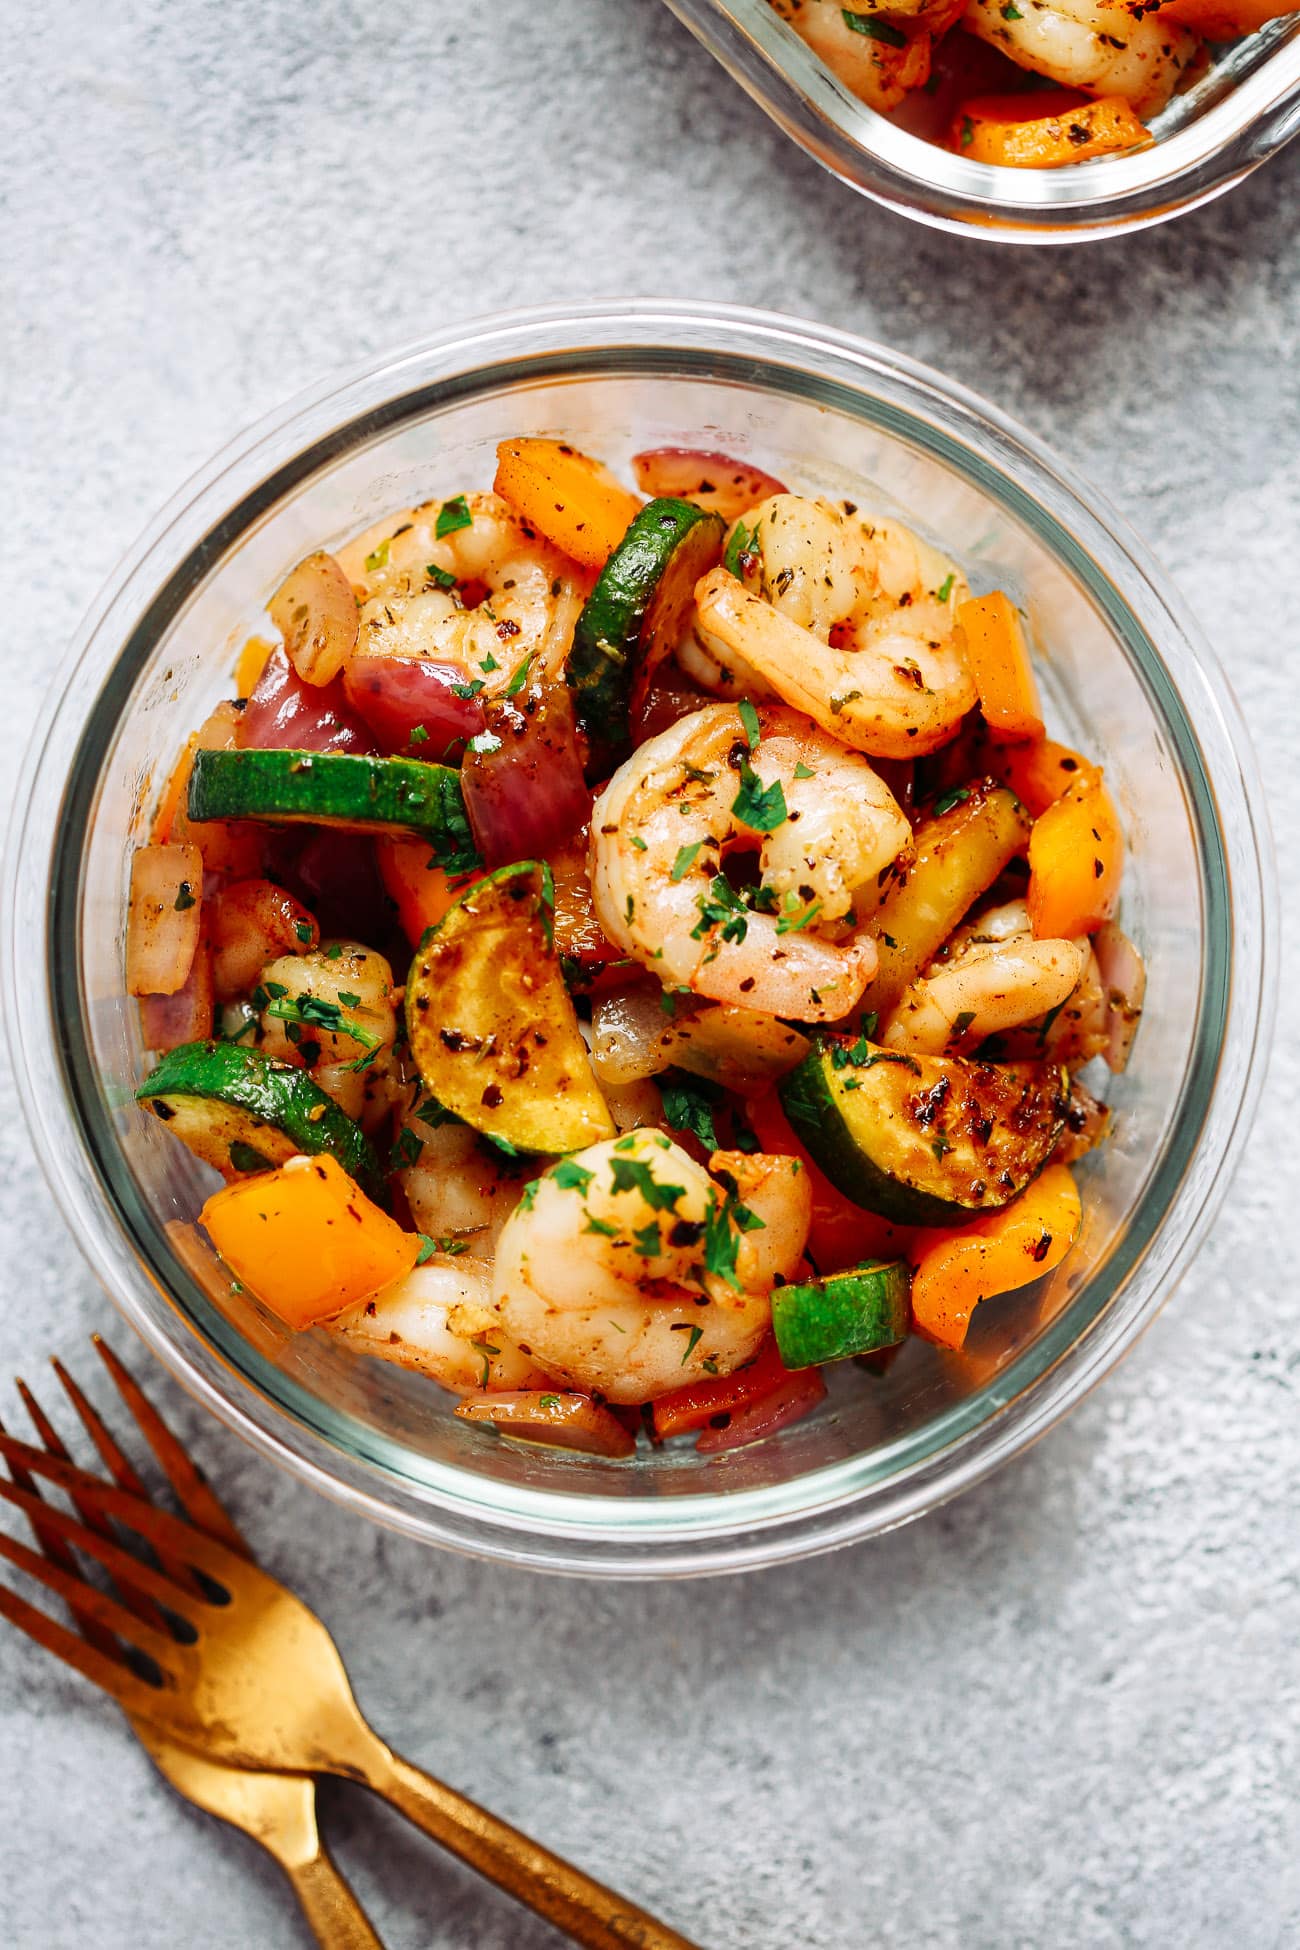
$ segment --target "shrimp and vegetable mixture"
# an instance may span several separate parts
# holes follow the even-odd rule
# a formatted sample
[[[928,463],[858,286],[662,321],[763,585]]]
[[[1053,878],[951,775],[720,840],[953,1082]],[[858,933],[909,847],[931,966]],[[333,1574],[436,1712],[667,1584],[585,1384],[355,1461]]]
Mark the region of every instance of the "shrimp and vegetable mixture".
[[[1109,1128],[1095,1077],[1124,1067],[1143,1006],[1144,965],[1117,922],[1124,840],[1100,765],[1047,738],[1021,616],[1003,591],[974,595],[959,565],[891,517],[804,493],[725,455],[659,449],[634,459],[637,492],[563,441],[505,441],[494,486],[413,507],[296,566],[268,604],[274,633],[244,646],[235,689],[188,741],[133,865],[126,969],[153,1062],[138,1102],[225,1179],[200,1218],[231,1279],[288,1326],[420,1373],[460,1398],[457,1414],[500,1434],[615,1458],[688,1431],[705,1454],[765,1437],[819,1405],[828,1363],[888,1360],[911,1335],[960,1351],[977,1305],[1047,1274],[1070,1250],[1082,1218],[1075,1167]]]
[[[1152,140],[1146,124],[1180,90],[1208,71],[1210,45],[1235,40],[1296,11],[1293,0],[882,0],[769,0],[774,9],[853,94],[883,114],[902,110],[901,120],[974,161],[1023,168],[1055,167],[1140,147]]]

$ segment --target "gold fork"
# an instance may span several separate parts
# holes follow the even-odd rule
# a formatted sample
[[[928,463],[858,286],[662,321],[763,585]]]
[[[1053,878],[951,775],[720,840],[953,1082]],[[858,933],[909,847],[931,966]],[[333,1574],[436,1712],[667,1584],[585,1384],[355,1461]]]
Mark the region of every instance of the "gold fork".
[[[247,1833],[267,1850],[289,1879],[317,1941],[328,1950],[384,1950],[356,1898],[326,1850],[317,1826],[314,1779],[306,1775],[245,1770],[197,1754],[138,1716],[128,1715],[129,1723],[169,1782],[195,1805]],[[124,1364],[96,1334],[92,1342],[189,1519],[246,1556],[247,1546],[222,1504]],[[53,1370],[116,1485],[143,1498],[149,1494],[143,1481],[97,1411],[58,1359]],[[54,1426],[23,1380],[17,1387],[46,1452],[69,1463],[72,1459]],[[75,1578],[79,1575],[77,1562],[65,1539],[42,1518],[31,1515],[33,1531],[50,1561]],[[84,1615],[79,1619],[83,1637],[109,1659],[121,1663],[119,1643],[104,1626]],[[88,1502],[77,1504],[88,1525],[111,1540],[113,1532]],[[165,1621],[153,1605],[124,1592],[124,1601],[150,1622]],[[36,1479],[18,1463],[9,1466],[18,1487],[36,1495]],[[184,1567],[173,1562],[172,1571],[186,1577]]]
[[[322,1621],[287,1589],[223,1543],[116,1485],[88,1474],[61,1458],[0,1433],[0,1456],[76,1499],[79,1519],[22,1487],[0,1481],[0,1497],[103,1566],[135,1610],[0,1532],[0,1554],[75,1608],[80,1617],[116,1635],[151,1660],[159,1681],[153,1685],[0,1584],[0,1613],[173,1740],[235,1767],[338,1775],[370,1787],[467,1864],[592,1950],[698,1950],[687,1939],[394,1753],[368,1725],[354,1699],[340,1655]],[[121,1524],[154,1550],[161,1568],[150,1567],[82,1518]],[[149,1601],[190,1626],[195,1640],[185,1644],[139,1613],[139,1601]]]

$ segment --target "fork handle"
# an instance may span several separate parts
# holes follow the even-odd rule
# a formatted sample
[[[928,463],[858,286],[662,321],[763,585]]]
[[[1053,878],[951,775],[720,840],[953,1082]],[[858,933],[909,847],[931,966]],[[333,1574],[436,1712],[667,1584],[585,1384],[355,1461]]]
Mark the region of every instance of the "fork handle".
[[[361,1767],[361,1779],[429,1836],[489,1880],[591,1950],[699,1950],[689,1940],[495,1816],[393,1753],[377,1738]]]
[[[322,1847],[319,1853],[301,1862],[281,1860],[281,1864],[291,1884],[314,1935],[323,1950],[384,1950],[381,1940],[372,1928],[357,1898],[326,1850]]]

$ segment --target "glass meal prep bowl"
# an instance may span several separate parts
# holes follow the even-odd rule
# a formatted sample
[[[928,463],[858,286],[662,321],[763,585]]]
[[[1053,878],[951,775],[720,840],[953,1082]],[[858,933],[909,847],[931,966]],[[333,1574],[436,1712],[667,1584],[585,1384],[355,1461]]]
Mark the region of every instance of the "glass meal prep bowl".
[[[1032,243],[1068,243],[1143,227],[1192,209],[1232,187],[1300,131],[1300,12],[1282,19],[1217,50],[1207,70],[1149,123],[1156,141],[1148,148],[1055,169],[1006,168],[973,161],[933,144],[869,107],[846,88],[765,0],[667,0],[667,4],[771,118],[808,153],[842,181],[896,211],[937,227]]]
[[[37,1149],[74,1234],[123,1314],[190,1390],[258,1448],[341,1501],[412,1536],[524,1565],[620,1577],[736,1569],[820,1550],[906,1521],[981,1478],[1044,1431],[1120,1358],[1174,1286],[1221,1197],[1260,1082],[1270,1013],[1270,856],[1249,751],[1227,685],[1160,573],[1093,492],[1072,481],[1030,436],[938,374],[863,341],[771,314],[672,303],[607,304],[502,315],[446,332],[303,396],[231,447],[173,499],[98,599],[59,678],[28,760],[10,845],[7,952],[14,1067]],[[815,1416],[756,1446],[704,1459],[686,1442],[619,1464],[517,1445],[453,1419],[453,1399],[431,1382],[350,1354],[319,1331],[292,1338],[222,1277],[193,1219],[214,1177],[131,1100],[144,1055],[123,975],[129,861],[183,738],[229,688],[234,654],[289,565],[406,503],[491,482],[496,441],[520,433],[562,433],[620,468],[637,448],[669,443],[733,449],[797,487],[877,499],[960,558],[977,588],[1007,587],[1032,618],[1052,729],[1104,760],[1130,845],[1122,915],[1149,962],[1149,1003],[1130,1067],[1110,1093],[1119,1113],[1114,1137],[1081,1166],[1086,1221],[1080,1242],[1055,1275],[980,1309],[963,1357],[910,1341],[883,1377],[843,1364]]]

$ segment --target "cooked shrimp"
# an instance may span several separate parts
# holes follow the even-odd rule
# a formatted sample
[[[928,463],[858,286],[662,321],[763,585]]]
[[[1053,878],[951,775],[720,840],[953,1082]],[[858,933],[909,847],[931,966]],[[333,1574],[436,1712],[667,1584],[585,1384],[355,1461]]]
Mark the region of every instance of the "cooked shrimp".
[[[687,1153],[658,1131],[639,1130],[592,1146],[550,1168],[530,1189],[501,1232],[492,1279],[495,1304],[504,1336],[562,1380],[620,1403],[644,1402],[697,1378],[730,1373],[756,1350],[770,1322],[770,1287],[793,1272],[807,1232],[811,1190],[795,1159],[748,1157],[722,1154],[722,1170],[753,1191],[753,1206],[718,1185]]]
[[[751,544],[742,552],[743,581],[717,567],[696,586],[696,629],[702,648],[721,659],[736,659],[839,741],[872,755],[905,759],[935,750],[950,738],[978,696],[954,625],[955,607],[970,591],[958,568],[899,523],[805,497],[781,494],[755,510]]]
[[[356,652],[363,656],[419,657],[456,666],[489,697],[505,691],[526,661],[537,678],[560,675],[583,598],[571,563],[532,529],[498,495],[472,492],[449,502],[433,501],[384,519],[339,551],[338,563],[351,581],[361,605]],[[477,584],[488,593],[475,607],[465,608],[459,590]]]
[[[1155,10],[1120,0],[1020,0],[1019,8],[1008,9],[1000,0],[969,0],[962,25],[997,48],[1023,68],[1094,95],[1121,96],[1142,116],[1150,116],[1165,106],[1200,45],[1197,35]]]
[[[946,28],[961,9],[948,4],[937,8],[909,0],[897,7],[891,4],[889,12],[916,16],[910,35],[898,31],[889,39],[872,37],[854,29],[845,14],[875,12],[865,7],[845,10],[834,0],[771,0],[777,12],[855,95],[882,113],[896,108],[908,92],[929,80],[933,36]],[[919,31],[923,17],[928,31]]]
[[[947,953],[907,988],[882,1026],[879,1040],[888,1047],[933,1054],[971,1048],[988,1038],[1051,1015],[1076,991],[1087,969],[1091,950],[1087,940],[1034,939],[1025,902],[1018,900],[984,912],[976,922],[956,936]]]
[[[252,1000],[260,1012],[261,1046],[268,1055],[303,1063],[320,1086],[350,1115],[371,1127],[389,1110],[396,1085],[392,1054],[398,1025],[391,967],[383,956],[356,942],[335,941],[301,955],[284,955],[264,966]]]
[[[396,1155],[412,1158],[397,1174],[418,1229],[431,1238],[464,1240],[472,1253],[489,1253],[523,1189],[524,1174],[467,1125],[432,1105],[420,1090],[415,1106],[404,1113],[396,1145]]]
[[[420,1372],[461,1396],[483,1389],[545,1388],[552,1378],[502,1335],[499,1316],[490,1299],[490,1266],[472,1257],[433,1257],[400,1280],[325,1324],[354,1350]]]
[[[711,999],[803,1021],[836,1020],[850,1010],[874,972],[877,951],[866,933],[852,931],[854,898],[894,859],[911,833],[892,795],[867,762],[791,711],[765,706],[757,712],[758,741],[751,754],[745,716],[734,706],[716,703],[682,719],[645,744],[617,771],[592,811],[591,880],[597,915],[608,937],[654,972],[664,986],[686,987]],[[721,869],[728,852],[758,848],[759,884],[745,895],[735,892]],[[849,923],[847,939],[826,938],[819,930],[834,923]]]

